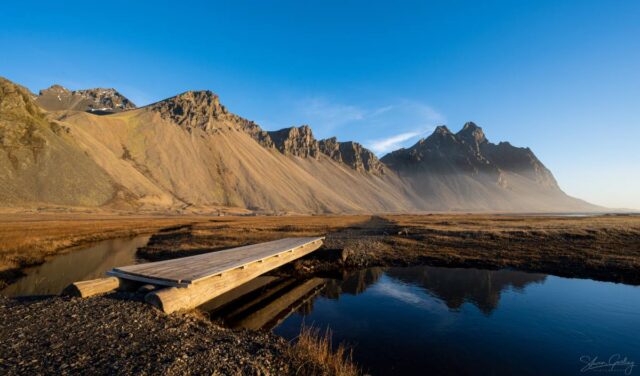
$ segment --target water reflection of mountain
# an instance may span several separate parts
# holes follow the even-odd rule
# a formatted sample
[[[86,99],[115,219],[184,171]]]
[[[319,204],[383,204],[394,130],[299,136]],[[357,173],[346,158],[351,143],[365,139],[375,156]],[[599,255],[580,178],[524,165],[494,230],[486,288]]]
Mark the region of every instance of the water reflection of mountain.
[[[329,279],[325,288],[324,295],[329,298],[336,299],[343,293],[355,295],[362,293],[371,285],[378,281],[385,271],[384,268],[376,267],[354,272],[345,273],[342,279]]]
[[[531,283],[544,282],[546,275],[503,270],[499,271],[418,266],[419,267],[387,268],[376,267],[344,274],[341,279],[328,279],[314,278],[303,280],[267,276],[259,277],[203,305],[200,309],[210,313],[213,319],[221,320],[225,325],[233,328],[268,329],[274,328],[295,311],[303,315],[311,313],[314,301],[320,294],[331,299],[337,299],[343,294],[358,295],[378,281],[384,275],[401,282],[425,288],[432,295],[444,301],[449,308],[457,309],[465,302],[471,302],[484,312],[489,313],[496,308],[502,291],[508,288],[521,289]]]
[[[442,300],[451,309],[458,309],[466,302],[470,302],[478,307],[482,311],[487,314],[491,313],[497,306],[503,290],[510,288],[519,290],[532,283],[541,283],[545,281],[547,275],[505,270],[486,270],[419,266],[421,267],[391,268],[385,271],[388,276],[406,283],[423,287],[436,297]]]

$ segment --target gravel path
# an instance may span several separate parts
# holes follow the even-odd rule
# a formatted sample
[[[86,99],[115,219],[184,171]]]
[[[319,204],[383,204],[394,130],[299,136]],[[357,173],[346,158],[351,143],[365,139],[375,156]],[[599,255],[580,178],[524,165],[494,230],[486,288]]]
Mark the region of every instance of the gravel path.
[[[203,374],[271,374],[280,375],[289,373],[289,360],[286,354],[287,344],[284,339],[266,332],[234,331],[222,328],[206,320],[190,314],[180,315],[165,315],[138,300],[125,300],[126,296],[122,293],[88,299],[57,297],[22,300],[0,297],[0,375],[29,374],[155,374],[172,375]]]

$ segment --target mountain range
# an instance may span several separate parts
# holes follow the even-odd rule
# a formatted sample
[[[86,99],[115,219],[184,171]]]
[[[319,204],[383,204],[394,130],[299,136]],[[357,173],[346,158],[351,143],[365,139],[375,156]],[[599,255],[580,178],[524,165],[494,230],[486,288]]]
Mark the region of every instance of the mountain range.
[[[16,208],[47,208],[64,207],[135,211],[210,211],[231,207],[262,213],[356,213],[443,211],[496,211],[515,212],[592,211],[600,208],[567,195],[561,190],[552,174],[528,148],[515,147],[505,142],[495,144],[488,141],[480,127],[470,121],[456,134],[444,126],[437,127],[433,134],[409,148],[397,150],[380,158],[357,142],[341,142],[334,138],[318,140],[307,125],[272,131],[263,130],[258,124],[228,111],[211,91],[191,91],[139,108],[115,89],[68,90],[57,84],[35,95],[27,89],[0,77],[0,206]]]

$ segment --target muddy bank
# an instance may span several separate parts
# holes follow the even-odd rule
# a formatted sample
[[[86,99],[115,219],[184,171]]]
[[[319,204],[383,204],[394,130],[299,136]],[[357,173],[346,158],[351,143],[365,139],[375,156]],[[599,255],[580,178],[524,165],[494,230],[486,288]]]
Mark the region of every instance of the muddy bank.
[[[252,375],[287,375],[314,364],[313,360],[281,338],[268,332],[224,329],[194,314],[166,315],[141,302],[136,296],[121,293],[87,299],[55,297],[35,299],[9,299],[0,296],[0,374],[7,375],[36,374],[148,374],[181,375],[189,374]]]

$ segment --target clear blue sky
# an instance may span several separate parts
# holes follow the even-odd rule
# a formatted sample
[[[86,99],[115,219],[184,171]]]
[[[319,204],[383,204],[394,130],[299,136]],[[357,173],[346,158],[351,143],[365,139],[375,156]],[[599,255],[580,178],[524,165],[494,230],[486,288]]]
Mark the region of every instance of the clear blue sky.
[[[381,155],[397,146],[410,146],[438,124],[446,124],[454,131],[471,119],[483,127],[490,141],[508,140],[518,146],[529,146],[552,171],[567,193],[610,207],[640,208],[640,1],[403,1],[268,1],[192,2],[187,0],[172,3],[159,1],[59,2],[16,1],[3,4],[0,16],[0,74],[35,91],[57,83],[70,88],[115,87],[140,106],[191,89],[209,89],[219,94],[229,109],[270,129],[309,123],[317,136],[362,141]]]

